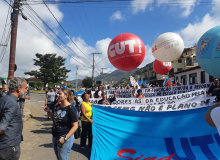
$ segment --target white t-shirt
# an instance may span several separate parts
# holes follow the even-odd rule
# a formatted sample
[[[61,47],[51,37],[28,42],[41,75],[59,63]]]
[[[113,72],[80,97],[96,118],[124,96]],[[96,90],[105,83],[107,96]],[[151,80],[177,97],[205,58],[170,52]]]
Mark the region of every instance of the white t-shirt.
[[[102,91],[99,91],[98,94],[99,98],[102,98]]]
[[[220,107],[217,107],[213,109],[210,114],[213,121],[219,133],[220,136]]]

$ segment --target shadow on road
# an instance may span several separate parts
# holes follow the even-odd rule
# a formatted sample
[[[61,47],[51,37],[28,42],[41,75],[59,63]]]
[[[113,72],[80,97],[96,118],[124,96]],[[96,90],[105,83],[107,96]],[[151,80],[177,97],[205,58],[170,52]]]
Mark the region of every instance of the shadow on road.
[[[51,130],[43,130],[39,129],[41,130],[34,130],[30,131],[33,133],[40,134],[51,134],[52,133]]]
[[[47,144],[45,144],[39,145],[39,147],[52,148],[53,148],[53,144],[51,143]]]
[[[45,117],[36,117],[32,116],[32,119],[42,122],[45,121],[50,122],[52,120],[48,120],[45,115]]]
[[[88,160],[90,159],[91,153],[91,149],[87,147],[86,146],[86,150],[82,150],[80,149],[80,145],[75,143],[74,143],[72,147],[72,151],[73,150],[76,152],[80,153],[86,157],[88,158]]]
[[[90,159],[91,153],[91,149],[90,148],[86,148],[86,150],[82,150],[80,149],[80,145],[75,143],[74,143],[72,147],[72,150],[79,153],[83,155],[87,158],[88,158],[88,160]],[[39,147],[52,148],[53,148],[53,144],[51,143],[47,143],[49,144],[45,144],[39,145]]]

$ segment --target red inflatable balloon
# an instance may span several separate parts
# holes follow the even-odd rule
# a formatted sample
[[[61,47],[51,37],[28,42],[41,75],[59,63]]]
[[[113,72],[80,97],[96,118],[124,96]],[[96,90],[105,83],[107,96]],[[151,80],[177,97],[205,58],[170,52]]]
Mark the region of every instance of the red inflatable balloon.
[[[153,68],[156,73],[161,75],[165,75],[166,74],[170,71],[172,67],[172,63],[170,62],[162,62],[156,59],[153,64]]]
[[[109,60],[113,66],[120,70],[125,71],[130,71],[136,68],[141,64],[144,59],[145,55],[145,47],[143,41],[137,36],[133,34],[129,33],[124,33],[117,36],[113,39],[109,45],[108,50],[108,56]]]

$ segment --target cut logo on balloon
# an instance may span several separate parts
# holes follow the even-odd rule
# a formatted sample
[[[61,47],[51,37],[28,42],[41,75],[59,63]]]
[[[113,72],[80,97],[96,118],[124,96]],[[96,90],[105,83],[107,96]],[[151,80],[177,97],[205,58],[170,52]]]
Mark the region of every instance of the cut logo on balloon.
[[[163,66],[167,67],[171,67],[172,65],[172,63],[170,62],[163,62]]]
[[[134,53],[134,44],[136,43],[135,40],[127,40],[129,41],[124,41],[120,42],[120,46],[119,47],[119,43],[114,44],[109,47],[109,56],[111,57],[115,57],[117,52],[118,55],[119,54],[123,54],[125,51],[125,46],[128,45],[129,47],[129,53]],[[139,45],[139,53],[142,53],[140,41],[138,38],[137,41]]]
[[[141,64],[144,59],[145,55],[145,46],[142,40],[137,36],[133,34],[129,33],[124,33],[115,37],[110,43],[108,49],[108,57],[111,64],[116,68],[120,70],[126,71],[130,71],[136,68]]]
[[[209,50],[207,49],[211,47],[211,44],[210,43],[215,39],[213,38],[205,38],[201,40],[198,45],[197,56],[201,58],[211,58],[211,54],[206,54],[206,56],[203,55]],[[201,54],[202,57],[200,57]]]

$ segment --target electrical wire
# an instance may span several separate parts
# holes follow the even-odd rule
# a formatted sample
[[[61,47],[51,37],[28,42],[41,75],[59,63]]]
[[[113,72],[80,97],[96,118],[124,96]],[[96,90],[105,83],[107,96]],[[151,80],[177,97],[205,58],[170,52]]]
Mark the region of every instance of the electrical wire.
[[[8,18],[9,13],[11,10],[10,3],[11,5],[11,0],[10,1],[10,2],[7,15],[4,28],[1,40],[0,44],[2,44],[3,39],[5,35],[6,29]]]
[[[51,33],[49,32],[49,33],[53,39],[55,41],[56,41],[54,37],[55,36],[56,37],[66,46],[68,50],[70,50],[71,53],[74,53],[74,51],[67,45],[65,43],[51,28],[48,24],[47,26],[47,23],[44,21],[43,20],[29,5],[28,8],[31,12],[32,13],[38,18],[41,22],[38,22],[38,20],[37,23],[40,23],[43,28],[45,28],[45,25],[51,32]],[[81,56],[76,55],[76,52],[75,54],[78,58]],[[59,46],[63,48],[61,49],[66,49],[62,46]],[[84,59],[84,57],[80,57],[83,58],[84,61],[86,61],[86,59]],[[54,36],[51,35],[52,32],[54,34]],[[41,23],[42,22],[44,25],[41,24]],[[35,21],[37,20],[36,19],[34,19]]]
[[[1,63],[6,53],[6,50],[8,46],[9,41],[11,36],[10,31],[11,33],[11,26],[8,31],[7,37],[4,43],[6,46],[4,46],[2,50],[1,54],[0,58],[1,57],[0,63]]]
[[[35,24],[34,23],[31,19],[28,19],[28,22],[40,32],[52,42],[59,48],[68,55],[72,58],[83,66],[85,65],[83,64],[76,59],[67,52],[61,48],[58,44],[54,43],[53,40],[50,39],[39,27]]]
[[[68,37],[74,44],[79,50],[79,51],[85,55],[88,59],[93,60],[87,56],[76,44],[68,34],[63,27],[59,22],[50,9],[47,5],[44,0],[42,0],[49,11],[57,22],[62,29],[66,34]],[[90,65],[91,65],[91,64],[90,63]]]

